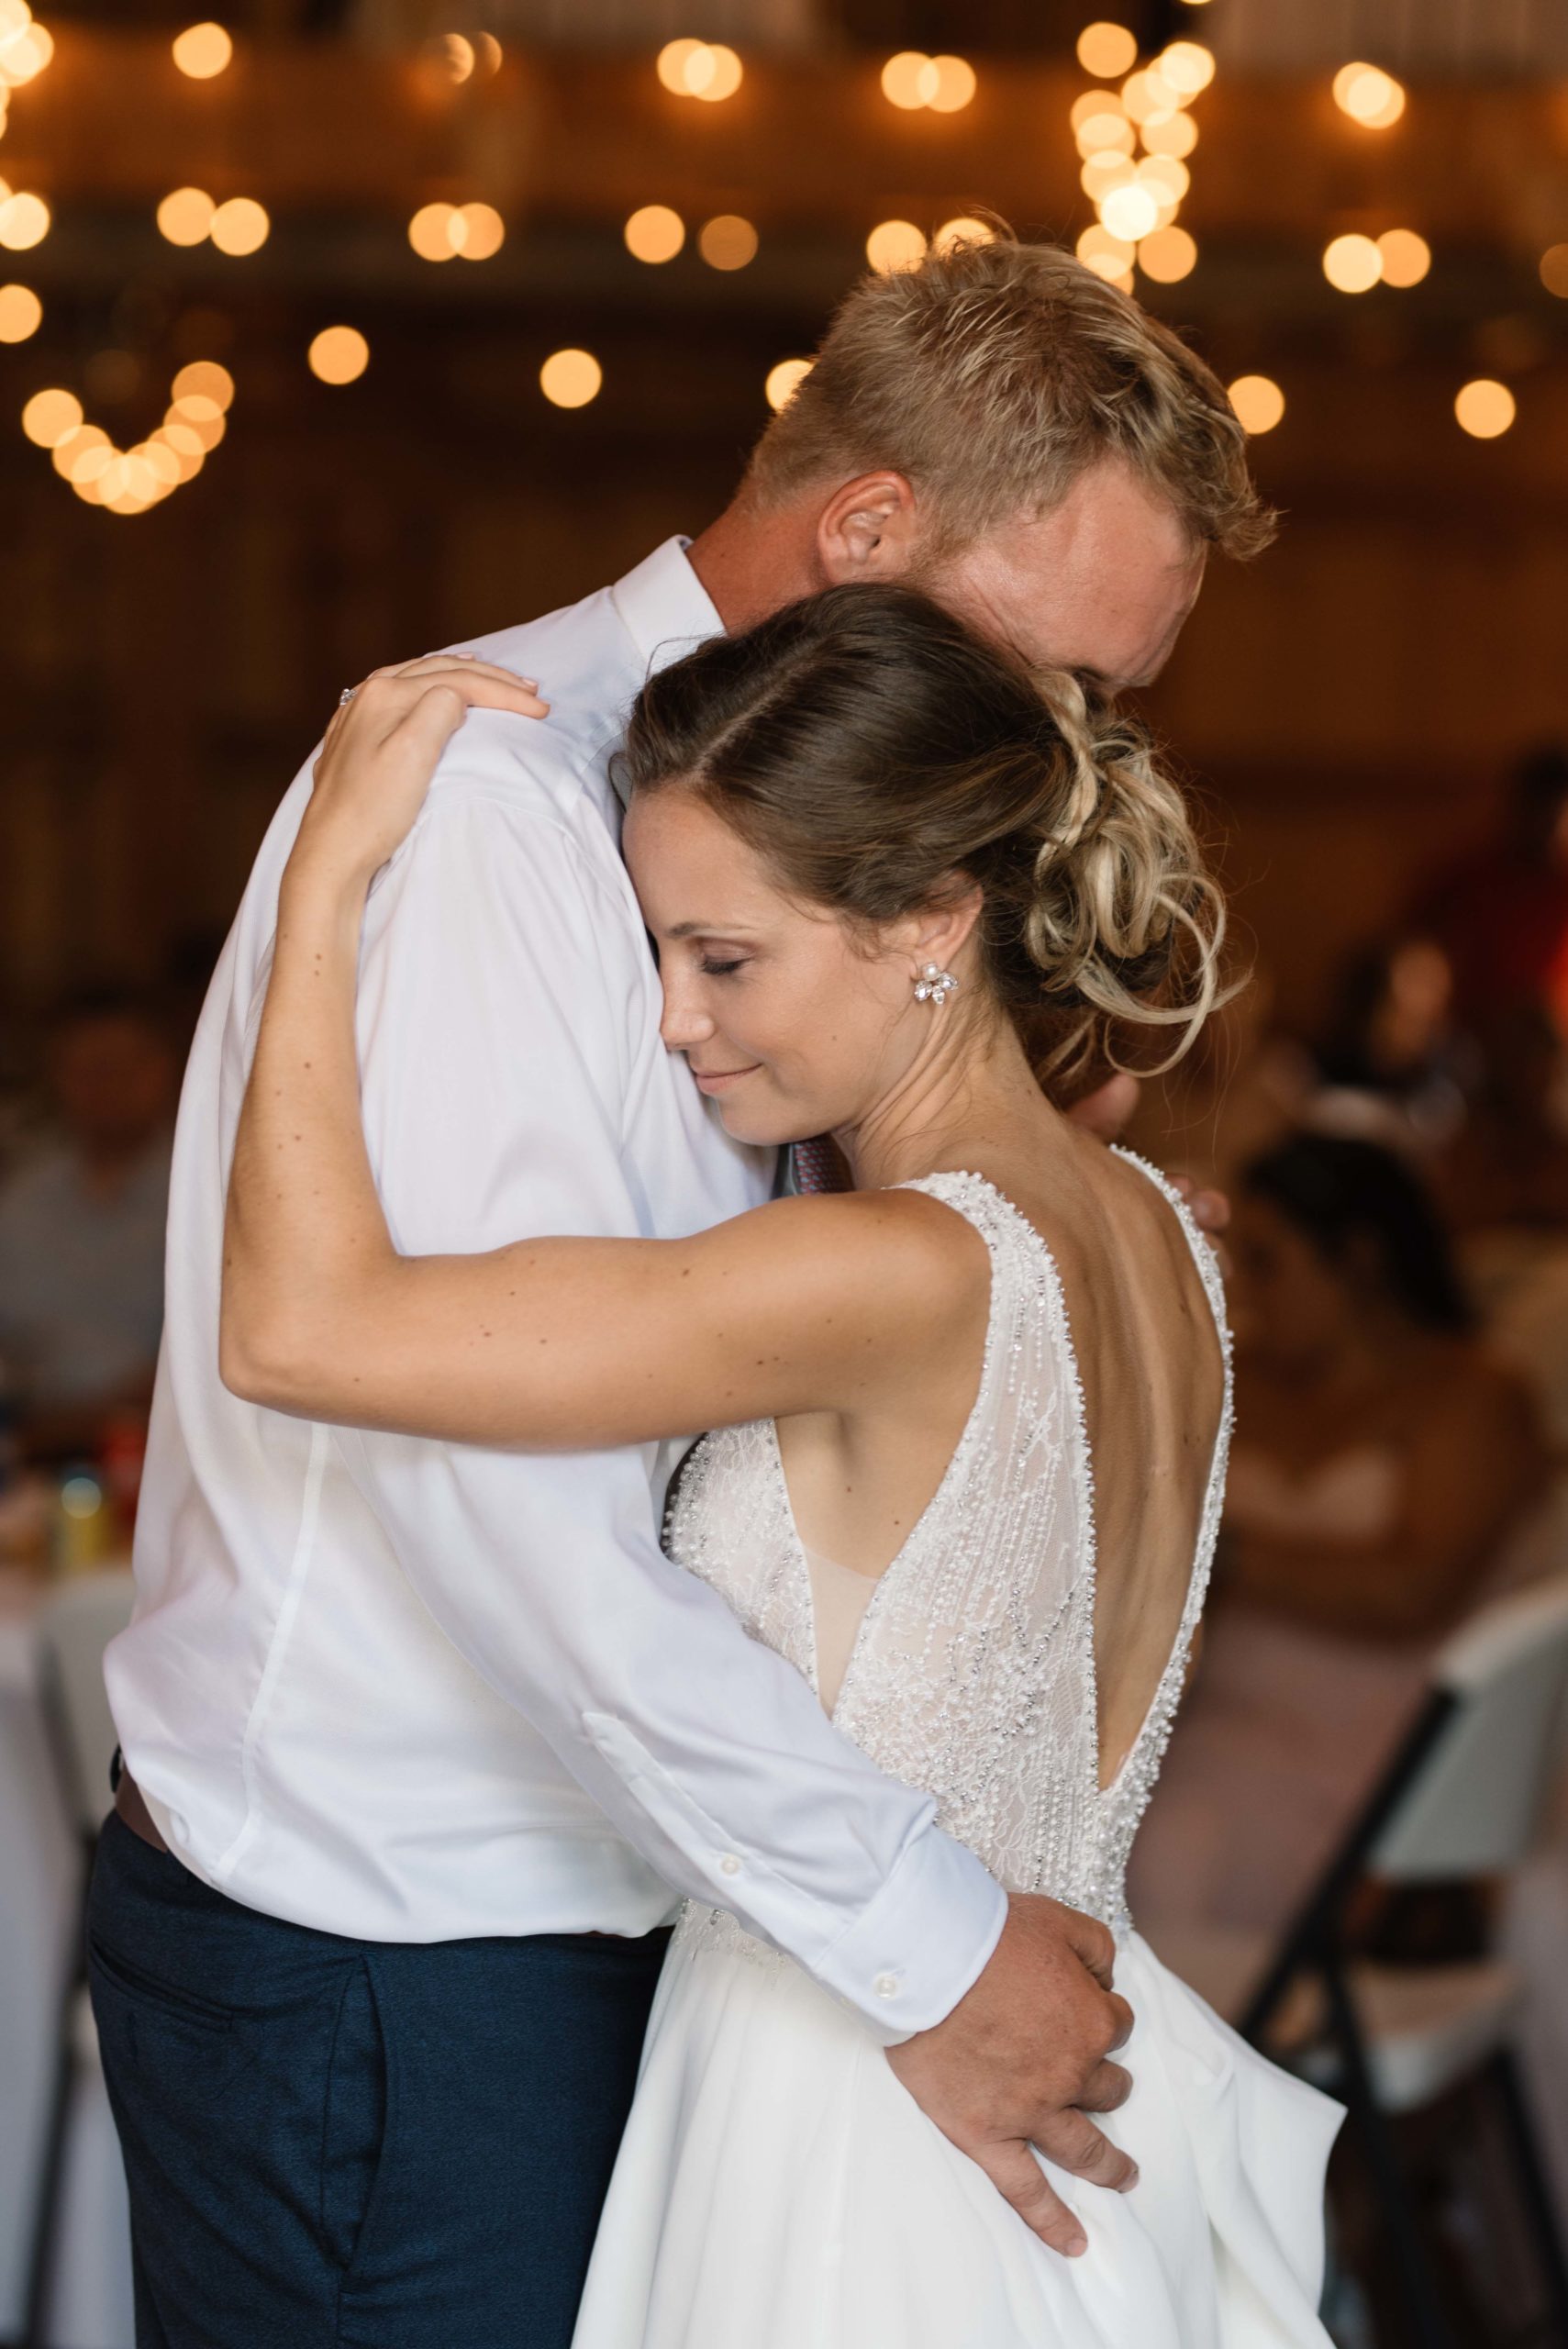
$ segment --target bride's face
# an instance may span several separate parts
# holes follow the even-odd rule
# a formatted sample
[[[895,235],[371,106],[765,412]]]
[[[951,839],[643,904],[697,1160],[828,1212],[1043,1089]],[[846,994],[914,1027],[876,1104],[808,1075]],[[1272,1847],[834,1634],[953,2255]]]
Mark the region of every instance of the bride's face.
[[[913,997],[919,923],[895,925],[872,944],[831,913],[801,905],[782,892],[757,854],[694,794],[673,785],[635,798],[627,818],[623,847],[647,925],[658,950],[665,1001],[662,1030],[667,1047],[684,1053],[700,1090],[715,1100],[727,1130],[750,1144],[783,1143],[856,1124],[908,1074],[938,1014]]]

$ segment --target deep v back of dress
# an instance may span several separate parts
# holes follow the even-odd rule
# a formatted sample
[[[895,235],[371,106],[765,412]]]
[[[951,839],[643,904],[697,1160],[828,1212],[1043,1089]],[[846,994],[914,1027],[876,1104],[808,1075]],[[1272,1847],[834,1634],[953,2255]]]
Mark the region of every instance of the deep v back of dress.
[[[1090,2250],[1071,2263],[1048,2250],[910,2099],[862,2021],[724,1911],[689,1907],[673,1941],[573,2349],[1329,2349],[1316,2313],[1322,2262],[1321,2182],[1338,2109],[1257,2057],[1163,1968],[1129,1926],[1123,1888],[1129,1851],[1160,1766],[1202,1605],[1219,1515],[1229,1420],[1229,1343],[1213,1255],[1167,1189],[1209,1308],[1191,1330],[1193,1385],[1209,1380],[1202,1462],[1156,1456],[1183,1443],[1179,1375],[1118,1396],[1118,1351],[1096,1352],[1091,1408],[1073,1334],[1097,1304],[1094,1283],[1070,1298],[1055,1257],[1034,1225],[983,1176],[943,1172],[916,1185],[974,1225],[989,1252],[991,1292],[983,1364],[969,1419],[936,1491],[892,1564],[862,1591],[837,1588],[802,1544],[772,1422],[717,1431],[689,1464],[668,1529],[672,1553],[724,1594],[752,1634],[785,1654],[831,1704],[836,1723],[885,1770],[929,1794],[939,1820],[1013,1891],[1048,1894],[1104,1919],[1118,1934],[1117,1984],[1133,2005],[1132,2099],[1107,2124],[1142,2174],[1126,2197],[1049,2173],[1084,2223]],[[1101,1524],[1136,1547],[1140,1527],[1183,1546],[1179,1569],[1162,1560],[1148,1653],[1118,1636],[1119,1726],[1103,1739],[1095,1633]],[[1095,1427],[1132,1494],[1096,1489]],[[1137,1556],[1118,1560],[1116,1597],[1140,1616]],[[1169,1291],[1170,1263],[1154,1244],[1147,1275]],[[1138,1326],[1137,1280],[1119,1289],[1129,1330]],[[1129,1424],[1151,1429],[1146,1455],[1120,1442]]]

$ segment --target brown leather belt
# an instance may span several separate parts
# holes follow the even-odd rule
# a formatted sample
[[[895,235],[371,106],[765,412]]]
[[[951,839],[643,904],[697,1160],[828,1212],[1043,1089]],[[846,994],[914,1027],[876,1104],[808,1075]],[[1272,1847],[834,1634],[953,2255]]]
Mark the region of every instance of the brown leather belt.
[[[128,1771],[122,1768],[115,1796],[115,1809],[121,1821],[141,1840],[158,1852],[167,1854],[168,1846],[154,1822],[140,1791]]]

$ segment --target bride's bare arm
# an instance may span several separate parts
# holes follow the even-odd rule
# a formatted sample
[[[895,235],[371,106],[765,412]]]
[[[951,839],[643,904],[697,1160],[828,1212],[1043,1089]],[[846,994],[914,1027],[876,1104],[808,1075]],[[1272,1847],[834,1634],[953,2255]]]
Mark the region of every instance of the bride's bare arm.
[[[350,707],[322,762],[356,760],[385,783],[373,823],[328,789],[306,819],[284,880],[272,970],[231,1173],[225,1256],[220,1370],[227,1385],[252,1400],[304,1416],[458,1441],[558,1449],[622,1443],[815,1408],[869,1409],[932,1360],[971,1359],[983,1332],[987,1281],[984,1247],[968,1225],[921,1194],[883,1193],[778,1203],[682,1242],[543,1238],[466,1257],[402,1257],[393,1245],[372,1174],[360,1117],[354,1005],[360,930],[367,882],[411,823],[442,745],[464,713],[445,685],[410,695],[402,680],[396,691]]]

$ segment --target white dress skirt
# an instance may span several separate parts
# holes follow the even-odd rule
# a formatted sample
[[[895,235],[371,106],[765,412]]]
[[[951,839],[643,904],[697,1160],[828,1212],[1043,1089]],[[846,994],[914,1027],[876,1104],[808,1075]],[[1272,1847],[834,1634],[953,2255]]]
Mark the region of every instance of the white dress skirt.
[[[1182,1627],[1143,1730],[1112,1785],[1101,1788],[1094,1657],[1094,1483],[1080,1387],[1057,1270],[1040,1233],[982,1177],[943,1174],[918,1186],[969,1218],[991,1251],[992,1298],[984,1368],[973,1414],[935,1498],[870,1595],[843,1671],[833,1718],[884,1769],[933,1794],[939,1820],[1013,1890],[1046,1893],[1105,1920],[1118,1937],[1117,1986],[1132,2005],[1131,2098],[1104,2126],[1140,2165],[1139,2183],[1124,2196],[1046,2169],[1084,2225],[1089,2249],[1074,2261],[1049,2250],[913,2101],[863,2021],[722,1911],[689,1907],[672,1943],[650,2026],[637,2093],[601,2223],[573,2349],[1329,2349],[1317,2313],[1323,2270],[1323,2176],[1340,2109],[1257,2055],[1159,1961],[1129,1923],[1123,1889],[1129,1849],[1159,1771],[1203,1600],[1220,1507],[1229,1421],[1229,1342],[1211,1252],[1187,1224],[1225,1355],[1224,1401]],[[822,1687],[810,1564],[793,1520],[774,1429],[767,1423],[709,1436],[686,1474],[669,1530],[672,1553],[721,1589],[749,1628]]]

